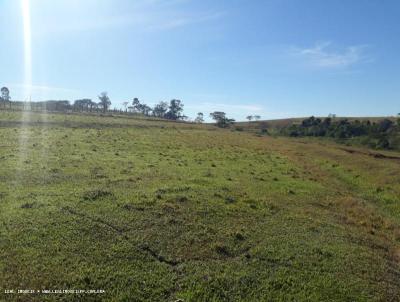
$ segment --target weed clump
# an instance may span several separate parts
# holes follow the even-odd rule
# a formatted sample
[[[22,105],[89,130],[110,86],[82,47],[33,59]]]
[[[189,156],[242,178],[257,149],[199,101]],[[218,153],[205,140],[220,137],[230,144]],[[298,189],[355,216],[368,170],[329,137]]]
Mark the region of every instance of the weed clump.
[[[185,196],[178,196],[176,199],[177,202],[183,203],[188,201],[189,199]]]
[[[236,202],[236,199],[234,197],[230,196],[229,196],[225,198],[226,203],[232,203]]]
[[[111,191],[99,189],[95,189],[97,190],[92,190],[88,191],[83,194],[83,199],[86,201],[94,201],[104,197],[113,196],[113,194]]]
[[[215,251],[220,255],[226,257],[231,257],[232,255],[231,251],[229,249],[226,245],[219,245],[219,244],[215,246]]]
[[[21,205],[21,208],[24,209],[30,209],[34,207],[34,203],[25,203]]]
[[[245,236],[241,233],[239,232],[234,235],[234,236],[237,241],[241,241],[245,240]]]

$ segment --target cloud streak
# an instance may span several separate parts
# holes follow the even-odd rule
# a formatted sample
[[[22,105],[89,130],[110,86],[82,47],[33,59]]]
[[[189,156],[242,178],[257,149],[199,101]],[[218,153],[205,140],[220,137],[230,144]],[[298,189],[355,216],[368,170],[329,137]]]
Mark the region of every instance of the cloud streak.
[[[371,61],[371,59],[366,53],[367,45],[359,45],[349,46],[342,49],[335,49],[332,42],[317,42],[314,47],[308,48],[295,48],[292,50],[292,54],[305,60],[309,64],[315,67],[327,69],[337,68],[341,68],[343,69],[364,62]]]
[[[40,29],[40,33],[63,33],[89,31],[104,30],[109,30],[128,27],[132,30],[150,32],[171,30],[187,26],[193,24],[197,24],[219,19],[225,15],[224,11],[209,10],[195,11],[188,8],[186,0],[145,0],[134,2],[126,2],[130,4],[123,7],[116,7],[114,2],[110,0],[105,0],[100,7],[97,2],[92,0],[77,2],[71,0],[71,2],[61,2],[57,5],[48,4],[45,12],[37,10],[35,15],[37,21],[36,28]],[[45,4],[49,0],[42,0]]]

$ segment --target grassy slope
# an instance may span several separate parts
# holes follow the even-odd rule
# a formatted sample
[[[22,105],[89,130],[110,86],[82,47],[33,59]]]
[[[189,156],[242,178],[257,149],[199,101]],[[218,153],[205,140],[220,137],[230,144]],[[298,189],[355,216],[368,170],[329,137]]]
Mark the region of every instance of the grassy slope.
[[[343,147],[332,143],[297,139],[257,137],[249,133],[215,129],[211,126],[200,126],[121,118],[32,114],[22,128],[20,113],[0,112],[0,296],[6,288],[54,289],[63,288],[106,289],[102,296],[86,295],[81,301],[172,301],[179,298],[189,301],[308,301],[312,300],[339,301],[397,301],[400,294],[399,268],[400,218],[400,160],[375,158],[366,154],[346,152]],[[0,299],[31,301],[79,300],[79,296],[4,296]]]

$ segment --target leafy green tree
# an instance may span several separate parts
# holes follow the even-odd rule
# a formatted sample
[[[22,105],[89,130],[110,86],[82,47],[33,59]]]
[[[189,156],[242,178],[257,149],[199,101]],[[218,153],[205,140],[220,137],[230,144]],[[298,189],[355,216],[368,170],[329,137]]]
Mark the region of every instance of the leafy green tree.
[[[180,101],[182,100],[172,99],[170,102],[169,109],[165,116],[167,118],[173,120],[177,120],[181,118],[182,117],[181,113],[183,112],[183,108],[184,104]]]
[[[107,92],[102,92],[98,97],[100,101],[99,104],[102,108],[104,113],[106,112],[111,104],[111,102]]]
[[[79,99],[74,101],[73,108],[78,111],[84,111],[84,110],[88,111],[91,103],[93,101],[90,99]]]
[[[144,115],[149,116],[152,110],[148,105],[144,104],[139,104],[139,106],[137,106],[137,110]]]
[[[155,105],[153,109],[153,114],[155,117],[164,118],[168,110],[168,103],[166,102],[161,101],[161,102]]]
[[[197,115],[196,119],[195,117],[195,122],[198,123],[203,123],[204,121],[204,114],[202,112],[198,112]]]
[[[9,89],[7,87],[3,87],[2,86],[1,91],[0,101],[4,102],[4,107],[5,105],[5,103],[10,101],[11,100],[10,93]]]
[[[230,119],[226,117],[226,113],[224,112],[217,111],[210,113],[210,117],[216,121],[216,125],[219,127],[224,128],[228,127],[229,125],[234,123],[235,120],[234,119]]]
[[[132,102],[132,107],[130,108],[132,108],[134,112],[140,112],[140,105],[141,105],[139,100],[138,98],[134,98]]]
[[[88,105],[90,113],[91,111],[92,113],[93,109],[97,109],[97,105],[98,107],[97,103],[91,100],[90,101]]]
[[[253,116],[252,115],[248,115],[246,118],[249,122],[253,119]]]

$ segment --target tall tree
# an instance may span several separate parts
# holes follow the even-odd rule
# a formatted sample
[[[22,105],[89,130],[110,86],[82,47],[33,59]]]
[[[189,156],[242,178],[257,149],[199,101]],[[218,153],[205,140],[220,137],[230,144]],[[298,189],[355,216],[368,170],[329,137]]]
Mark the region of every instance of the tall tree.
[[[166,113],[168,110],[168,103],[166,102],[161,101],[161,102],[155,105],[153,109],[153,115],[160,118],[164,118]]]
[[[138,111],[144,115],[149,116],[152,110],[148,105],[144,104],[140,104],[137,109],[138,109]]]
[[[80,100],[75,100],[73,106],[74,109],[80,111],[84,111],[84,110],[88,111],[89,109],[90,103],[92,102],[91,99],[78,99]]]
[[[127,105],[128,107],[129,102],[126,101],[121,104],[124,106],[125,110],[126,113],[127,111]]]
[[[8,88],[6,87],[2,87],[1,90],[1,95],[0,100],[4,102],[6,102],[10,101],[11,97],[10,96],[10,92]]]
[[[166,118],[173,120],[177,120],[181,118],[181,112],[182,114],[184,104],[180,101],[182,100],[173,99],[170,101],[169,110],[166,115]]]
[[[204,121],[204,114],[202,112],[198,112],[197,115],[196,119],[195,117],[195,122],[198,123],[203,123]]]
[[[210,117],[215,120],[218,127],[225,128],[234,123],[235,120],[234,119],[230,119],[226,117],[226,113],[224,112],[216,111],[212,113],[210,113]]]
[[[106,92],[102,92],[98,97],[100,101],[99,104],[103,109],[104,114],[108,109],[111,104],[110,98],[108,97],[108,93]]]
[[[139,100],[138,98],[134,98],[132,102],[132,108],[134,112],[140,112],[140,105],[141,105]]]
[[[254,118],[252,117],[254,116],[250,115],[245,118],[248,120],[249,120],[249,122]]]

